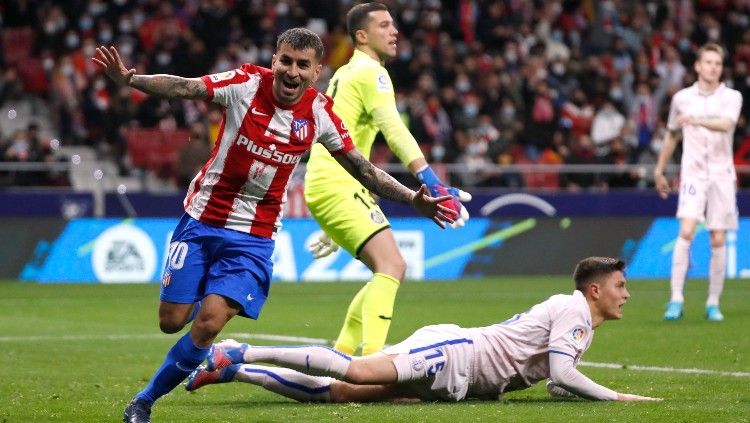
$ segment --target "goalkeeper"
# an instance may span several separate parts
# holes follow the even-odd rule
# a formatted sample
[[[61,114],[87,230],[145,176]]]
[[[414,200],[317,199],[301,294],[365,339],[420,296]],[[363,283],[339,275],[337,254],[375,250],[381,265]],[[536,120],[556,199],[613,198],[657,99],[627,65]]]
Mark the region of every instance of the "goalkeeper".
[[[315,145],[311,152],[305,179],[305,199],[310,211],[325,233],[309,247],[317,259],[336,250],[339,245],[364,263],[375,275],[355,296],[347,310],[345,321],[335,344],[334,349],[351,355],[362,344],[362,356],[382,350],[390,325],[396,293],[405,274],[406,264],[399,250],[388,221],[366,188],[349,175],[321,146]],[[462,226],[469,217],[461,202],[471,200],[470,194],[443,184],[428,165],[416,141],[402,122],[396,107],[394,92],[390,77],[383,65],[384,61],[396,55],[397,31],[387,7],[379,3],[366,3],[354,7],[347,13],[347,28],[356,48],[348,63],[337,70],[330,82],[327,94],[334,98],[334,110],[350,131],[354,144],[368,158],[377,132],[382,131],[390,148],[417,178],[430,189],[432,195],[453,195],[454,199],[442,203],[456,212],[454,227]]]

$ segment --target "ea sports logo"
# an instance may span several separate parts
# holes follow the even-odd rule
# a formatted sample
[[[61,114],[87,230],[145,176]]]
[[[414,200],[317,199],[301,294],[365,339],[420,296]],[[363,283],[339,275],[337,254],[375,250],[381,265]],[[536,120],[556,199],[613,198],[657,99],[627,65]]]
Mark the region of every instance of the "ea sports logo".
[[[150,282],[156,269],[157,256],[155,247],[149,236],[141,229],[133,225],[119,224],[108,229],[99,235],[93,246],[92,263],[94,274],[99,281],[105,283]]]

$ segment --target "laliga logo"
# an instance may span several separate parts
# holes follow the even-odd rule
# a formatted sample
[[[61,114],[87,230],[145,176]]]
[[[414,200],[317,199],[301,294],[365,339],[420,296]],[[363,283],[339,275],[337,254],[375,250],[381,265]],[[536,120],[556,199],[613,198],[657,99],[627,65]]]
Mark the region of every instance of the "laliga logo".
[[[556,215],[557,211],[553,205],[541,198],[530,194],[522,193],[514,193],[500,196],[486,203],[480,210],[481,215],[488,216],[498,209],[512,205],[525,205],[536,209],[543,213],[547,216],[551,217]]]
[[[150,282],[157,267],[157,255],[155,246],[149,236],[141,229],[132,225],[118,224],[102,232],[94,243],[92,257],[92,265],[95,276],[100,282],[106,283]]]

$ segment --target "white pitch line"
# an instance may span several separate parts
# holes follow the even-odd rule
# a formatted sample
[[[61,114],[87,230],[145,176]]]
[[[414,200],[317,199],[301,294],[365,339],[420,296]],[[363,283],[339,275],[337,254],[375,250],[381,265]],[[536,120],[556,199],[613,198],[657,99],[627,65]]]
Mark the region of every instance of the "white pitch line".
[[[711,370],[707,369],[689,368],[660,367],[654,366],[628,365],[613,363],[602,363],[581,361],[578,365],[590,367],[617,369],[623,369],[641,371],[648,371],[674,373],[693,374],[697,374],[717,376],[744,377],[750,377],[750,372],[735,372]]]
[[[54,341],[77,341],[100,340],[137,340],[160,339],[167,339],[170,335],[160,334],[124,334],[120,335],[62,335],[56,336],[52,335],[44,336],[0,336],[0,342],[23,342]],[[330,340],[322,338],[301,337],[269,334],[239,333],[224,333],[221,338],[242,338],[283,342],[288,342],[312,344],[333,344]]]
[[[578,365],[589,367],[627,370],[706,375],[745,378],[750,378],[750,372],[735,372],[693,368],[680,368],[636,365],[612,363],[603,363],[582,361]],[[0,342],[69,341],[104,340],[167,339],[170,335],[158,334],[138,334],[130,335],[125,334],[121,335],[72,335],[50,336],[0,336]],[[222,338],[231,338],[250,339],[294,343],[315,344],[332,345],[333,341],[323,338],[317,338],[270,334],[235,332],[222,334]]]

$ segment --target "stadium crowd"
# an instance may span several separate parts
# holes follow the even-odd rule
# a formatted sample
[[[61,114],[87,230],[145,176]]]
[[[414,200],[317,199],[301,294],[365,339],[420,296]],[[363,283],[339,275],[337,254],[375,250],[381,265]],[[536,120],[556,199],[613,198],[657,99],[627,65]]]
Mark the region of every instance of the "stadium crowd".
[[[398,58],[387,65],[397,91],[397,106],[432,163],[461,164],[471,171],[451,173],[453,185],[472,187],[509,187],[589,189],[616,187],[644,187],[651,184],[650,172],[592,173],[521,172],[497,171],[508,164],[653,164],[656,160],[672,93],[696,80],[692,65],[697,47],[711,40],[727,48],[723,81],[745,95],[750,91],[750,2],[738,0],[654,1],[601,0],[528,1],[518,0],[386,0],[400,32]],[[318,87],[324,90],[333,71],[347,61],[352,51],[343,18],[352,2],[347,0],[111,0],[73,0],[69,1],[31,0],[3,2],[0,95],[1,130],[0,161],[52,161],[58,145],[86,145],[119,164],[120,171],[127,175],[137,161],[128,150],[128,137],[136,127],[168,132],[183,128],[189,137],[171,166],[154,169],[162,177],[185,185],[210,153],[210,145],[219,129],[222,111],[205,101],[173,101],[147,96],[129,88],[116,88],[91,61],[96,46],[115,44],[126,62],[140,73],[165,73],[194,77],[236,68],[246,61],[269,67],[275,37],[285,29],[303,25],[319,33],[326,43],[325,67]],[[736,164],[750,164],[750,137],[747,128],[748,108],[745,104],[735,136]],[[375,163],[387,163],[393,159],[386,147],[372,153]],[[54,183],[60,180],[30,175],[37,180],[13,183]],[[750,186],[750,179],[740,176],[741,185]]]

